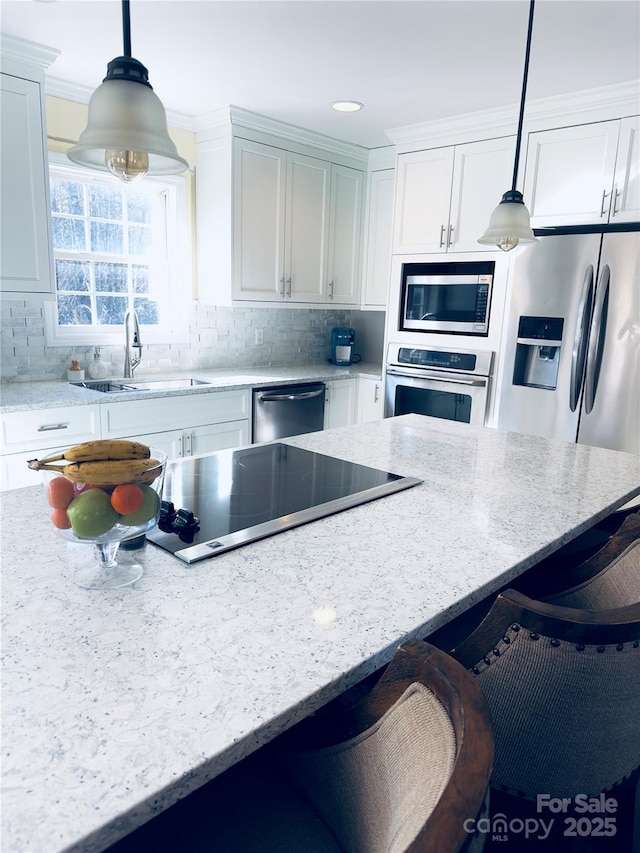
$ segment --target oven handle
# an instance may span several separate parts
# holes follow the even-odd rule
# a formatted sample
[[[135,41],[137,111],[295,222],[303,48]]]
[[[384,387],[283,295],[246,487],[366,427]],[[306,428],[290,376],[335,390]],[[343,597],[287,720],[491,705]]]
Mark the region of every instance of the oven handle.
[[[487,378],[481,377],[472,379],[454,374],[444,374],[435,372],[418,370],[410,372],[396,369],[388,366],[386,371],[388,375],[400,376],[408,378],[425,379],[462,385],[481,387],[487,386]]]
[[[276,401],[284,401],[303,400],[316,397],[324,393],[324,387],[322,389],[294,394],[262,394],[258,395],[258,399],[265,402]]]

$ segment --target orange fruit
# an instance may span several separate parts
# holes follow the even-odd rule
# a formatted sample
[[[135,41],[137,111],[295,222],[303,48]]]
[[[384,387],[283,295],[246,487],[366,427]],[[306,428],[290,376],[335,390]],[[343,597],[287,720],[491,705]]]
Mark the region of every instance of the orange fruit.
[[[73,483],[62,476],[56,476],[47,483],[47,497],[49,505],[56,509],[65,509],[74,497],[74,492]]]
[[[54,526],[59,529],[69,529],[71,525],[65,508],[55,508],[51,514],[50,519]]]
[[[144,494],[142,490],[139,486],[132,484],[123,484],[116,487],[111,495],[111,505],[120,515],[129,515],[136,512],[141,508],[144,498]]]

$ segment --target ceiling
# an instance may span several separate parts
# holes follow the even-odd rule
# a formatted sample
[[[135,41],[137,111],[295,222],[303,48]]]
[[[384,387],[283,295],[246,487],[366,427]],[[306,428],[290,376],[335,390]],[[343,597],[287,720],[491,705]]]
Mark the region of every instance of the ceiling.
[[[385,130],[519,103],[529,7],[528,0],[195,0],[131,0],[132,54],[149,68],[149,79],[168,111],[179,114],[195,128],[194,118],[229,104],[369,148],[391,144]],[[536,99],[640,79],[640,4],[635,0],[539,0],[536,4],[527,98]],[[58,49],[61,53],[49,70],[48,78],[87,87],[86,98],[105,76],[107,62],[122,52],[121,9],[118,0],[0,0],[0,30],[4,33]],[[338,98],[361,101],[365,108],[358,113],[337,114],[329,106]]]

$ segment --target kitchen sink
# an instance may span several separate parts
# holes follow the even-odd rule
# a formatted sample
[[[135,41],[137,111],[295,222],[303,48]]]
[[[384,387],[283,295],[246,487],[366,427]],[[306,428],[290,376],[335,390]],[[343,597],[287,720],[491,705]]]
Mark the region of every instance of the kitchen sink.
[[[192,378],[185,379],[159,380],[133,384],[121,382],[100,380],[96,381],[73,382],[70,384],[80,387],[108,394],[139,391],[181,389],[211,384],[209,382]]]
[[[138,390],[154,390],[177,389],[210,385],[211,383],[206,381],[192,378],[185,379],[161,380],[135,383],[134,388]]]

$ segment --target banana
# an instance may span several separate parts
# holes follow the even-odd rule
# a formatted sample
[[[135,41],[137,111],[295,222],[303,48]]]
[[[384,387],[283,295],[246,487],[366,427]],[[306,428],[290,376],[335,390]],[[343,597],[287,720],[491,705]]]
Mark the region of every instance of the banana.
[[[93,485],[150,484],[159,476],[162,470],[162,463],[157,459],[141,459],[103,460],[71,463],[63,466],[53,464],[48,460],[30,460],[27,465],[34,470],[50,470],[59,472],[71,481]]]
[[[84,462],[106,460],[119,460],[148,459],[150,455],[150,448],[140,442],[123,439],[105,439],[90,441],[73,446],[62,453],[50,456],[39,461],[43,464],[64,460],[68,462]]]

